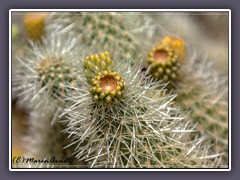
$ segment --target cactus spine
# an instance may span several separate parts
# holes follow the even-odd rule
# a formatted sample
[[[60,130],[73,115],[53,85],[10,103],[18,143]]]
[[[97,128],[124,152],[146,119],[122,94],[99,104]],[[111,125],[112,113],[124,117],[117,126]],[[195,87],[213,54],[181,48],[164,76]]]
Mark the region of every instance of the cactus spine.
[[[112,60],[110,73],[115,72],[116,76],[111,74],[111,78],[106,70],[100,73],[93,82],[97,81],[101,82],[103,77],[105,86],[100,86],[100,91],[104,91],[107,85],[113,91],[117,89],[115,82],[122,81],[125,87],[121,97],[115,98],[110,104],[107,96],[104,101],[96,101],[94,97],[96,95],[88,88],[99,83],[86,83],[86,85],[76,90],[76,95],[68,96],[69,106],[65,108],[64,114],[67,118],[69,134],[74,139],[78,146],[75,152],[78,159],[87,162],[91,168],[101,167],[116,168],[154,168],[209,167],[215,167],[218,163],[217,155],[209,156],[207,150],[208,147],[202,144],[202,139],[197,139],[189,141],[189,134],[194,131],[192,125],[184,121],[182,113],[178,110],[171,107],[175,95],[168,95],[164,93],[164,85],[157,82],[152,82],[151,78],[141,73],[141,69],[139,65],[134,68],[131,67],[130,62],[120,63],[120,61]],[[156,95],[163,94],[162,97]],[[154,95],[154,99],[149,95]],[[83,66],[88,69],[88,73],[90,68]]]

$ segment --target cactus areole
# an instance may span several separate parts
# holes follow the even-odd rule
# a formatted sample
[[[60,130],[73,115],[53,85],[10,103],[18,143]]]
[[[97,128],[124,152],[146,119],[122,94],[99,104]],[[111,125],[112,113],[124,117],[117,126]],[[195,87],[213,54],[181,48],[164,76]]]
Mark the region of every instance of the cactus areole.
[[[169,55],[167,51],[162,49],[163,50],[158,50],[153,53],[153,59],[157,62],[161,62],[166,63]]]
[[[92,93],[94,100],[105,100],[106,102],[110,102],[114,100],[115,98],[119,98],[122,96],[124,88],[124,83],[121,76],[119,75],[114,71],[106,71],[106,70],[100,73],[92,79],[92,83],[91,83],[93,87],[90,90],[91,94]]]
[[[100,88],[101,88],[103,92],[110,92],[116,90],[117,86],[118,86],[118,82],[116,78],[114,76],[110,75],[106,75],[102,77],[101,76],[100,83]]]

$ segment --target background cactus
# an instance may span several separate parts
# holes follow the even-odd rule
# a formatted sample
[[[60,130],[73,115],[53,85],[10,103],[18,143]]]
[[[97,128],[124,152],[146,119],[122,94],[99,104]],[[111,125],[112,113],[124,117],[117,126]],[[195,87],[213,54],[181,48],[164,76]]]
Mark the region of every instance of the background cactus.
[[[188,109],[192,111],[188,114],[198,125],[198,129],[203,133],[207,133],[214,145],[213,147],[216,151],[220,151],[225,152],[224,157],[223,164],[228,164],[228,103],[226,97],[228,91],[227,88],[227,79],[220,77],[218,73],[214,72],[213,66],[207,62],[203,65],[205,63],[201,62],[194,61],[193,64],[195,64],[195,68],[186,66],[182,67],[182,71],[179,83],[175,91],[179,95],[176,99],[176,105],[181,107],[186,110]]]
[[[40,40],[45,34],[46,28],[45,30],[46,23],[46,19],[48,15],[48,13],[44,12],[30,12],[26,14],[24,18],[24,26],[27,34],[29,38],[36,41],[36,40]]]
[[[185,56],[186,52],[185,42],[179,38],[166,36],[159,44],[150,51],[148,60],[151,70],[151,74],[159,80],[164,79],[165,82],[169,82],[171,86],[167,86],[170,91],[173,87],[175,93],[178,95],[176,99],[176,106],[180,107],[183,109],[192,111],[188,115],[193,121],[193,122],[198,124],[198,129],[203,133],[207,133],[215,146],[213,147],[215,150],[225,152],[223,164],[227,164],[228,150],[228,104],[226,100],[227,90],[227,79],[218,74],[211,63],[207,61],[204,57],[196,54]],[[159,63],[159,57],[164,57],[163,55],[159,55],[160,53],[165,55],[165,61],[160,59],[161,63]],[[177,78],[172,77],[173,73]],[[177,63],[177,67],[173,65]],[[157,57],[156,53],[158,53]]]
[[[213,149],[225,153],[222,164],[228,164],[228,99],[227,101],[228,88],[227,84],[228,80],[227,74],[228,46],[227,32],[228,18],[227,14],[223,12],[218,16],[208,17],[212,20],[205,26],[198,26],[202,23],[195,23],[195,22],[205,18],[204,14],[197,16],[193,13],[187,14],[183,12],[178,13],[174,12],[170,13],[162,12],[149,15],[150,19],[158,23],[152,29],[151,33],[145,32],[145,39],[149,40],[148,44],[150,52],[148,58],[144,61],[149,63],[146,67],[151,66],[151,74],[160,80],[169,79],[169,86],[167,87],[171,92],[172,88],[177,95],[176,106],[181,107],[186,110],[192,110],[188,115],[194,122],[198,124],[197,128],[203,133],[207,133],[209,138],[213,143]],[[155,42],[167,46],[175,51],[178,56],[177,60],[180,66],[178,67],[177,79],[170,78],[173,71],[169,70],[169,65],[156,68],[155,62],[153,56],[157,46],[153,47]],[[213,31],[213,29],[217,30],[218,24],[222,24],[223,32]],[[208,32],[207,34],[211,33],[211,37],[202,33],[204,32]],[[216,67],[222,71],[217,71]],[[166,75],[168,70],[169,76]],[[216,27],[212,25],[213,23]]]
[[[28,120],[29,126],[29,130],[28,134],[24,139],[28,145],[26,148],[24,156],[27,157],[33,157],[38,160],[42,160],[45,159],[49,161],[53,161],[48,165],[52,165],[56,168],[69,168],[76,167],[77,165],[81,167],[81,165],[84,167],[83,163],[74,158],[73,154],[74,150],[74,146],[71,146],[71,148],[65,148],[71,143],[71,139],[67,138],[67,134],[63,134],[62,131],[66,128],[58,122],[52,123],[52,120],[57,117],[53,117],[56,112],[58,107],[51,104],[50,106],[44,107],[40,110],[35,110],[30,113],[29,122]]]
[[[73,83],[78,78],[74,76],[74,72],[77,71],[77,67],[75,63],[76,59],[75,53],[77,45],[76,46],[77,41],[76,38],[72,38],[58,37],[53,35],[45,40],[44,38],[42,43],[35,43],[31,42],[31,48],[28,48],[25,56],[18,59],[18,69],[14,71],[13,78],[13,93],[17,91],[18,103],[26,107],[33,108],[41,106],[41,103],[46,103],[53,101],[57,103],[63,103],[63,96],[69,91],[64,85]]]
[[[180,67],[185,56],[185,46],[184,41],[178,38],[174,37],[166,37],[149,52],[148,61],[150,68],[151,73],[155,78],[160,79],[158,80],[164,79],[165,82],[169,82],[169,80],[172,86],[174,82],[175,82],[179,74]]]
[[[215,168],[222,164],[227,164],[226,160],[220,161],[218,152],[227,151],[228,136],[226,90],[226,81],[217,74],[213,73],[212,68],[198,56],[190,59],[188,54],[190,46],[181,39],[171,35],[165,38],[154,48],[154,44],[169,31],[164,31],[164,27],[154,19],[134,13],[82,13],[53,13],[40,25],[43,33],[36,33],[33,37],[42,34],[39,42],[34,42],[24,57],[18,58],[19,63],[14,71],[13,80],[13,90],[18,98],[18,104],[30,110],[29,130],[30,148],[37,143],[42,145],[29,151],[40,158],[56,156],[61,159],[69,157],[76,157],[73,168],[86,167],[115,167],[178,168]],[[170,95],[166,89],[168,80],[177,94],[176,103],[174,103],[175,95]],[[139,65],[139,61],[146,56],[149,50],[148,64],[144,70],[142,65],[147,65],[147,58]],[[159,81],[155,81],[146,74],[155,73]],[[195,130],[194,125],[197,121],[201,135]],[[85,52],[92,55],[82,57]],[[186,114],[181,110],[192,110]],[[133,16],[132,20],[128,20],[129,15]],[[103,53],[94,54],[96,50]],[[163,85],[161,78],[166,79]],[[62,108],[64,113],[59,113]],[[59,164],[53,165],[60,168]],[[219,93],[220,87],[223,92]],[[206,136],[206,140],[201,136]]]
[[[77,67],[75,63],[77,57],[74,52],[77,46],[75,38],[66,38],[53,35],[51,38],[43,39],[41,43],[31,42],[31,48],[29,48],[25,57],[18,59],[18,70],[14,72],[13,79],[13,89],[16,93],[18,98],[18,106],[26,108],[29,112],[28,126],[29,130],[26,136],[27,142],[30,143],[26,151],[26,156],[38,158],[47,158],[49,161],[53,156],[57,160],[65,160],[68,158],[74,158],[69,164],[54,164],[55,168],[71,167],[70,165],[83,165],[72,156],[72,151],[65,150],[65,146],[69,145],[72,141],[65,135],[61,133],[64,129],[63,124],[59,124],[59,111],[66,103],[64,99],[67,93],[74,93],[74,89],[70,91],[67,87],[69,84],[77,86],[81,82],[80,77],[76,77],[73,73],[77,71]],[[68,47],[64,46],[66,42],[68,42]]]
[[[84,12],[77,13],[71,12],[73,13],[52,13],[50,16],[50,22],[47,28],[50,29],[59,29],[60,32],[66,32],[81,35],[81,39],[83,44],[88,47],[93,47],[100,51],[109,51],[113,50],[114,52],[118,51],[118,55],[120,60],[131,59],[132,63],[137,63],[139,59],[143,58],[144,54],[141,52],[144,46],[144,45],[139,42],[140,33],[137,32],[139,26],[134,26],[134,22],[136,18],[136,15],[125,12],[124,13],[108,12],[103,13],[95,12],[94,13]],[[141,26],[141,28],[146,28],[145,26]],[[130,15],[132,20],[129,20]]]

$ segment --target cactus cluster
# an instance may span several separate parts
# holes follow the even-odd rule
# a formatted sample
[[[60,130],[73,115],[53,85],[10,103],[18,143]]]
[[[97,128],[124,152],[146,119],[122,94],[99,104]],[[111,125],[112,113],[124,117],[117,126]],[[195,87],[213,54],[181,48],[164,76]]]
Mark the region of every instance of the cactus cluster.
[[[186,58],[186,48],[185,43],[181,38],[165,36],[159,44],[150,51],[148,60],[150,68],[150,73],[159,80],[163,79],[164,81],[169,82],[171,86],[167,88],[173,88],[174,92],[178,95],[176,99],[176,106],[186,110],[190,110],[188,115],[197,125],[197,129],[204,134],[208,134],[209,140],[213,142],[214,146],[213,147],[214,151],[220,151],[225,152],[224,159],[224,163],[227,163],[228,151],[228,104],[226,100],[222,100],[218,97],[228,91],[225,90],[226,84],[222,87],[223,92],[219,93],[221,82],[219,75],[214,73],[214,69],[209,62],[205,62],[195,58],[193,60]],[[170,66],[170,62],[177,62],[178,67]],[[176,75],[177,78],[172,78],[172,74]],[[175,52],[175,58],[173,58],[173,52]]]
[[[102,100],[107,102],[110,103],[115,98],[119,98],[122,96],[124,88],[124,83],[121,76],[115,71],[111,71],[112,61],[111,57],[112,55],[108,52],[103,52],[105,53],[100,53],[95,55],[91,55],[85,58],[84,63],[84,69],[85,75],[89,82],[91,86],[89,90],[93,96],[93,99],[96,101]]]
[[[30,109],[34,109],[35,107],[39,107],[43,99],[45,98],[45,103],[53,101],[58,102],[64,102],[63,97],[68,91],[67,87],[63,85],[74,84],[76,83],[76,81],[80,82],[79,77],[76,77],[74,73],[77,69],[76,63],[77,59],[73,59],[74,50],[77,42],[76,38],[68,37],[69,38],[63,37],[61,38],[54,35],[47,38],[43,38],[42,43],[31,42],[31,48],[26,49],[25,57],[18,58],[17,66],[17,70],[13,74],[13,93],[17,93],[18,103],[30,108]],[[65,48],[65,42],[68,45]]]
[[[203,140],[197,138],[194,140],[189,139],[189,136],[194,130],[190,123],[184,121],[183,113],[176,109],[171,107],[175,95],[165,95],[164,84],[156,82],[152,82],[151,77],[147,77],[146,74],[142,74],[140,66],[131,67],[130,62],[124,62],[113,60],[112,71],[115,71],[123,81],[125,88],[123,96],[117,98],[113,103],[109,103],[107,95],[106,101],[95,101],[95,95],[90,91],[84,91],[84,87],[79,88],[71,87],[76,90],[76,94],[68,98],[70,104],[65,109],[64,115],[68,118],[63,122],[68,122],[67,129],[70,137],[78,144],[75,152],[77,158],[81,161],[85,161],[92,168],[100,167],[111,168],[183,168],[208,167],[215,167],[219,162],[216,154],[212,156],[207,155],[207,145],[201,146]],[[112,85],[112,81],[117,82],[117,78],[112,75],[107,79],[103,79]],[[109,76],[107,71],[103,71],[103,78]],[[100,82],[102,76],[98,75]],[[156,95],[162,94],[162,97]]]
[[[86,57],[84,60],[84,70],[83,70],[86,77],[89,82],[91,82],[95,79],[92,79],[99,73],[106,70],[110,70],[109,69],[111,65],[112,61],[111,59],[112,55],[110,52],[106,51],[105,52],[97,54],[94,55],[94,54],[91,55]]]
[[[48,87],[46,90],[47,92],[48,90],[52,97],[59,97],[64,95],[68,93],[68,89],[64,86],[66,82],[72,84],[72,86],[75,82],[73,81],[76,79],[73,74],[77,71],[76,67],[72,67],[68,66],[63,60],[56,59],[58,60],[52,59],[45,59],[40,62],[37,65],[36,69],[39,83],[40,83],[42,88],[47,86]]]
[[[26,147],[26,157],[41,159],[45,158],[49,161],[53,156],[57,160],[64,160],[68,158],[73,158],[72,164],[61,164],[53,163],[54,167],[64,168],[65,167],[72,167],[69,165],[81,165],[81,162],[75,160],[71,150],[65,149],[65,147],[71,143],[71,139],[68,139],[66,135],[62,133],[64,126],[59,123],[60,109],[66,104],[65,97],[68,93],[74,94],[74,90],[69,91],[68,85],[73,85],[77,87],[81,82],[81,78],[76,76],[77,67],[75,62],[77,57],[71,54],[74,54],[77,40],[73,37],[60,37],[53,35],[46,38],[42,38],[41,42],[30,42],[30,48],[26,49],[26,53],[24,57],[18,58],[17,70],[13,74],[13,92],[15,92],[18,99],[18,106],[26,108],[29,112],[28,129],[25,139],[28,144]],[[68,43],[67,47],[65,47],[65,43]]]
[[[41,12],[28,12],[24,17],[24,24],[26,31],[27,34],[29,38],[36,41],[41,39],[45,34],[46,33],[45,30],[46,23],[47,13]]]
[[[223,162],[221,158],[223,150],[227,153],[228,135],[227,102],[222,98],[218,96],[220,85],[219,76],[197,58],[192,62],[187,55],[186,41],[176,36],[167,36],[154,46],[152,40],[155,32],[152,28],[146,33],[146,24],[140,28],[141,18],[135,17],[133,23],[121,13],[64,13],[56,12],[46,16],[25,16],[24,24],[32,41],[24,57],[18,58],[18,63],[13,74],[13,92],[17,96],[19,105],[26,106],[30,113],[29,120],[29,133],[26,139],[29,143],[26,155],[41,158],[55,158],[61,160],[73,157],[72,163],[62,164],[50,164],[57,168],[80,168],[84,167],[89,168],[219,168],[219,164],[227,164],[226,156]],[[141,32],[133,31],[134,27]],[[151,48],[147,48],[150,44]]]
[[[37,160],[45,159],[49,161],[49,165],[53,165],[56,168],[66,168],[64,167],[71,168],[72,166],[85,165],[76,159],[73,154],[74,146],[70,148],[65,148],[71,143],[71,139],[68,138],[67,134],[61,133],[65,128],[63,124],[61,124],[57,121],[53,123],[52,120],[56,117],[57,106],[53,107],[53,105],[50,107],[46,106],[41,108],[41,110],[36,110],[31,112],[29,116],[29,127],[28,133],[29,135],[25,137],[24,141],[29,145],[25,147],[26,152],[23,156],[32,158],[31,157]],[[62,161],[64,162],[57,162]]]
[[[177,77],[178,77],[180,68],[185,55],[185,48],[184,41],[178,38],[174,37],[165,37],[162,41],[150,50],[148,57],[148,61],[150,68],[150,72],[155,78],[160,79],[158,80],[164,79],[165,82],[171,81],[172,82],[176,81]]]
[[[120,59],[120,60],[131,59],[131,61],[135,63],[145,55],[141,51],[143,45],[139,43],[137,34],[136,36],[132,31],[136,27],[132,26],[133,22],[129,20],[128,16],[125,16],[119,13],[113,12],[101,13],[97,12],[93,13],[82,12],[80,13],[67,13],[69,14],[54,13],[51,15],[49,29],[58,29],[63,32],[66,29],[70,29],[71,33],[76,34],[81,34],[82,38],[81,37],[82,43],[89,47],[93,47],[102,51],[108,51],[113,49],[117,49]]]

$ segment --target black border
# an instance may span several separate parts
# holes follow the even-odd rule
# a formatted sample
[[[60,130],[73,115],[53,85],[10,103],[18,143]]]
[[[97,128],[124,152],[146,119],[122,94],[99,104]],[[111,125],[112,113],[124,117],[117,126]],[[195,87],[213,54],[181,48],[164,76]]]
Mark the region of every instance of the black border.
[[[58,0],[54,0],[46,2],[38,1],[20,0],[22,1],[8,0],[0,0],[0,40],[1,38],[0,45],[0,80],[1,84],[0,93],[0,141],[1,145],[0,152],[0,177],[6,179],[13,179],[15,178],[21,180],[28,178],[30,178],[38,180],[46,178],[58,178],[58,180],[63,180],[67,178],[98,179],[127,179],[140,179],[154,178],[186,180],[192,180],[213,179],[211,180],[239,179],[240,159],[240,145],[238,137],[240,137],[240,133],[239,129],[240,125],[240,116],[239,112],[240,102],[240,85],[238,77],[240,77],[239,66],[240,68],[240,57],[238,43],[240,40],[240,25],[238,17],[240,17],[239,0],[228,1],[230,0],[203,0],[199,1],[185,0],[170,0],[163,2],[152,0],[145,1],[143,0],[124,0],[116,2],[107,0],[90,0],[83,2],[78,2],[74,0],[69,0],[65,2],[61,2]],[[13,8],[25,9],[29,8],[44,9],[50,8],[54,9],[89,8],[137,8],[142,9],[146,8],[150,9],[153,8],[162,9],[167,8],[171,9],[176,8],[187,8],[192,9],[196,8],[200,9],[231,9],[232,13],[232,39],[231,43],[232,49],[232,59],[231,72],[232,76],[231,87],[232,103],[231,101],[232,113],[232,172],[124,172],[89,172],[66,172],[62,173],[58,172],[37,172],[33,173],[29,172],[9,172],[8,167],[8,150],[8,124],[9,116],[8,109],[9,105],[8,100],[8,78],[9,74],[8,67],[8,40],[8,10]]]

